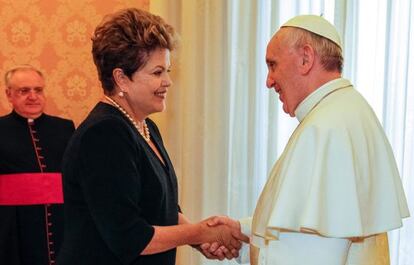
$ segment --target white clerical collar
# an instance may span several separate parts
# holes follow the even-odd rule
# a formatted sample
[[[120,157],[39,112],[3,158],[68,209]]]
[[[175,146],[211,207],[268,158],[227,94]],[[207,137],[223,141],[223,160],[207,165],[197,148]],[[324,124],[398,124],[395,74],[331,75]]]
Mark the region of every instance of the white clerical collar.
[[[325,97],[329,94],[338,89],[350,86],[352,85],[349,80],[343,78],[339,78],[330,81],[326,83],[317,89],[305,98],[298,106],[295,111],[295,115],[300,123],[312,109]]]

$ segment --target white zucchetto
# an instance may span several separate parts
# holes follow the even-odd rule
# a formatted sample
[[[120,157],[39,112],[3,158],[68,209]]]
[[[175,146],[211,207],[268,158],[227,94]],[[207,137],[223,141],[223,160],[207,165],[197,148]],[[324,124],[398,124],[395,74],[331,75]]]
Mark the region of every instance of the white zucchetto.
[[[281,28],[286,27],[294,27],[303,29],[311,32],[326,38],[332,41],[338,45],[342,50],[341,40],[339,34],[334,26],[328,21],[324,18],[320,16],[314,15],[299,15],[289,20],[281,26]]]

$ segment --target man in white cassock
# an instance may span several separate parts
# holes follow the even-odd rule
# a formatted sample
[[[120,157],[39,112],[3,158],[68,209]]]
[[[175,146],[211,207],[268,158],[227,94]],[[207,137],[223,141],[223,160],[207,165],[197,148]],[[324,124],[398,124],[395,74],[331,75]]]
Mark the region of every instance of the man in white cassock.
[[[244,233],[251,227],[250,260],[252,265],[389,265],[387,231],[402,227],[402,218],[408,217],[409,213],[401,182],[391,147],[377,118],[370,106],[349,81],[341,77],[343,62],[341,41],[335,27],[322,17],[310,15],[296,16],[284,24],[272,38],[267,46],[266,61],[268,67],[267,86],[277,92],[287,114],[298,119],[299,124],[291,136],[285,149],[272,170],[257,204],[253,218],[242,221]],[[227,223],[239,226],[239,222],[223,217],[210,224]]]

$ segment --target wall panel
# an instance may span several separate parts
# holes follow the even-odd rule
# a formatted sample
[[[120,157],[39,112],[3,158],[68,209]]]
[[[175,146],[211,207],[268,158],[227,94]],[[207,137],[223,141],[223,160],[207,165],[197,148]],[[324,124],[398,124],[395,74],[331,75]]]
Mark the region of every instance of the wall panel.
[[[4,92],[5,88],[3,78],[5,71],[18,64],[30,64],[38,68],[46,75],[46,88],[45,92],[47,100],[46,112],[53,115],[57,115],[72,119],[78,124],[82,121],[90,110],[102,96],[102,91],[92,59],[90,38],[93,31],[104,15],[126,7],[135,7],[148,10],[149,6],[149,0],[114,0],[110,1],[94,0],[0,0],[0,70],[1,76],[0,115],[8,113],[11,109]]]

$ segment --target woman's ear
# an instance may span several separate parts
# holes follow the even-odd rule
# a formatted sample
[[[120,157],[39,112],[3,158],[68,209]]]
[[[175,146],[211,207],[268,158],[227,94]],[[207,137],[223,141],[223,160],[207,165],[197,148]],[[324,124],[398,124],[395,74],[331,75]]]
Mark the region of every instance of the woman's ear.
[[[113,75],[114,84],[122,90],[125,86],[128,78],[124,73],[122,69],[118,68],[114,68],[112,73]]]
[[[310,45],[309,44],[305,44],[301,49],[302,65],[301,63],[300,70],[302,74],[307,74],[312,68],[315,62],[315,52],[314,48]]]

